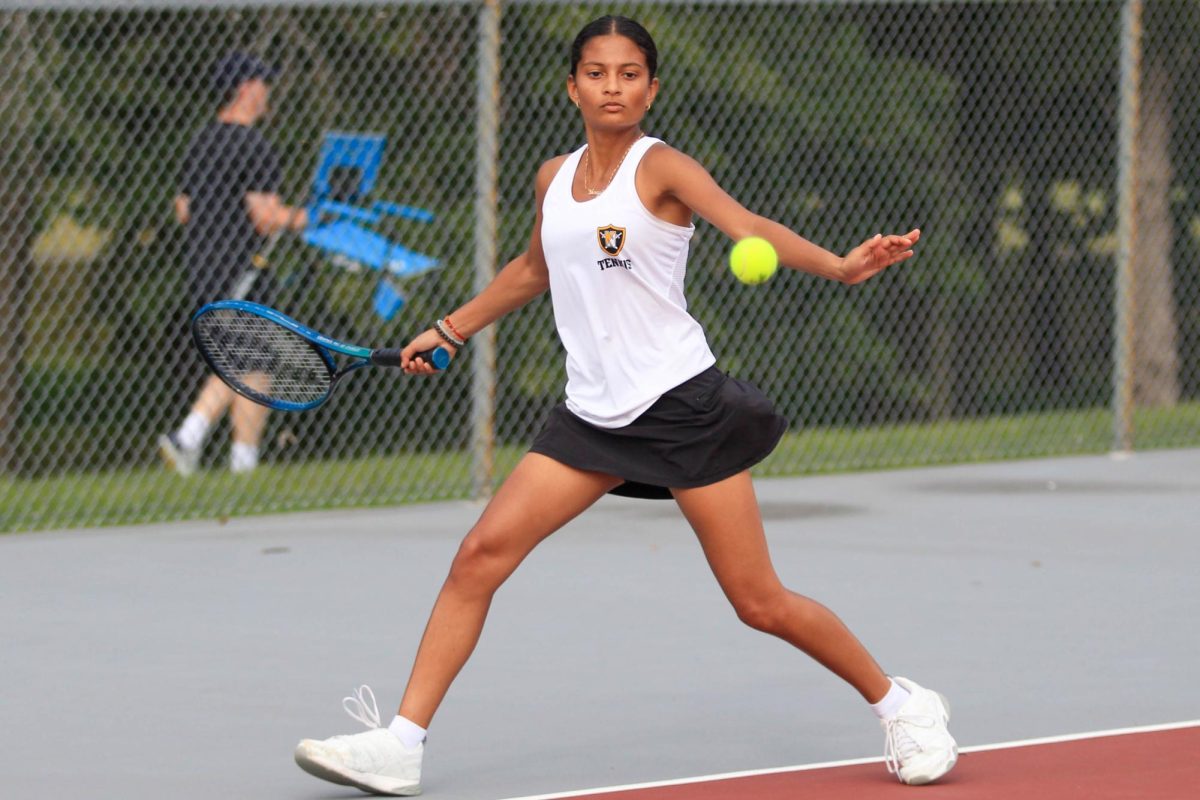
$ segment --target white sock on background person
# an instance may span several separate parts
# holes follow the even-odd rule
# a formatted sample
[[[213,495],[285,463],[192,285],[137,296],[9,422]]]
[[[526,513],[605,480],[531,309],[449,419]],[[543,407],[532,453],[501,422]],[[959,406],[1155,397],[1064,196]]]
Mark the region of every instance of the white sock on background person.
[[[399,739],[406,749],[413,750],[425,741],[427,730],[404,717],[397,715],[388,726],[388,730]]]
[[[176,438],[180,446],[188,450],[196,450],[202,446],[212,426],[211,421],[198,412],[192,411],[186,418],[176,433]]]
[[[236,473],[250,471],[257,467],[259,459],[258,447],[249,444],[234,442],[232,446],[230,460],[230,470]]]
[[[879,702],[869,705],[878,718],[883,719],[894,717],[904,703],[911,695],[908,691],[889,678],[891,687],[886,695]]]

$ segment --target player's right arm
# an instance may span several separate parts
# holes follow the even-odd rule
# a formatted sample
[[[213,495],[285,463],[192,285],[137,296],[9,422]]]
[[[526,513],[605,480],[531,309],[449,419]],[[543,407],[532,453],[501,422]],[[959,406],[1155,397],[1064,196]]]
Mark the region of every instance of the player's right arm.
[[[541,207],[547,189],[567,156],[559,156],[544,163],[539,169],[536,180],[535,218],[528,247],[525,251],[507,263],[485,289],[458,308],[447,314],[456,330],[466,337],[470,337],[503,316],[521,307],[549,289],[549,276],[541,241],[542,214]],[[402,361],[405,371],[411,374],[428,374],[434,371],[427,365],[420,369],[410,360],[413,353],[442,346],[454,352],[454,348],[446,343],[435,330],[430,329],[412,340],[403,350]]]

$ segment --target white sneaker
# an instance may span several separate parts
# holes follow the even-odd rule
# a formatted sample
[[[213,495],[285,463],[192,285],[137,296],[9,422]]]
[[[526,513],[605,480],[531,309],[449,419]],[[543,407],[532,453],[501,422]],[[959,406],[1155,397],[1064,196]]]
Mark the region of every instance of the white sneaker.
[[[183,477],[188,477],[196,471],[199,462],[200,454],[199,448],[190,449],[182,446],[176,437],[174,433],[161,435],[158,440],[159,452],[166,464]]]
[[[373,692],[365,685],[356,690],[356,696],[343,699],[343,706],[351,716],[372,729],[358,734],[336,736],[323,740],[304,739],[298,744],[294,755],[296,763],[305,771],[314,776],[337,784],[353,786],[371,794],[410,796],[421,794],[420,776],[423,753],[423,743],[410,751],[394,734],[381,726]],[[365,703],[369,697],[370,707]]]
[[[957,745],[947,728],[950,713],[948,701],[939,693],[924,688],[905,678],[893,677],[894,681],[911,693],[895,716],[880,721],[886,733],[885,758],[889,772],[896,774],[903,783],[913,785],[925,784],[938,779],[950,771],[957,761]]]

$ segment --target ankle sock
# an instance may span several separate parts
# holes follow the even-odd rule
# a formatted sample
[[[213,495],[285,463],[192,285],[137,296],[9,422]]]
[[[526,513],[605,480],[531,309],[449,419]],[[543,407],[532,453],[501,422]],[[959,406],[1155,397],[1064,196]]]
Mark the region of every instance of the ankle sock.
[[[232,446],[230,460],[230,467],[233,472],[238,473],[247,472],[257,467],[259,458],[258,448],[256,446],[235,441]]]
[[[423,728],[404,717],[397,715],[388,726],[388,730],[399,739],[406,749],[411,750],[415,749],[425,741],[427,730]]]
[[[196,450],[202,446],[211,427],[211,422],[199,412],[190,412],[176,433],[176,439],[182,447],[188,450]]]
[[[892,718],[897,714],[904,703],[910,696],[909,692],[891,679],[891,687],[886,695],[878,702],[870,705],[872,710],[880,719]]]

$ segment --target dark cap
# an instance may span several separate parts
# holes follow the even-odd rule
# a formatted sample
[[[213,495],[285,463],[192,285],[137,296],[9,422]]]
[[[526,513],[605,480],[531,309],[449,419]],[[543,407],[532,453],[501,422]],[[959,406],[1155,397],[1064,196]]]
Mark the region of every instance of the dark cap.
[[[246,81],[257,79],[270,80],[277,75],[275,68],[251,54],[239,51],[232,51],[212,66],[212,80],[214,89],[220,93],[234,89]]]

